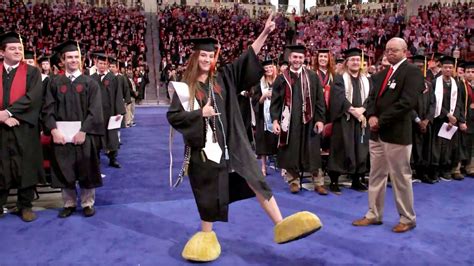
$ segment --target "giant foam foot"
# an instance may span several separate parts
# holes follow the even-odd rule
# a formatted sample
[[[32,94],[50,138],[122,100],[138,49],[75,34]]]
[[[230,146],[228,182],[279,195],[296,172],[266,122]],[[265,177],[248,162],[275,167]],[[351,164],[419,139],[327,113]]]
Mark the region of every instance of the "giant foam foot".
[[[302,211],[287,217],[277,224],[274,228],[274,241],[280,244],[285,243],[299,239],[307,236],[319,230],[322,226],[320,219],[314,214],[307,211]]]
[[[218,258],[221,252],[221,248],[216,235],[214,231],[208,232],[202,232],[202,231],[195,234],[186,244],[182,252],[182,257],[187,260],[191,261],[202,262],[207,262],[215,260]]]

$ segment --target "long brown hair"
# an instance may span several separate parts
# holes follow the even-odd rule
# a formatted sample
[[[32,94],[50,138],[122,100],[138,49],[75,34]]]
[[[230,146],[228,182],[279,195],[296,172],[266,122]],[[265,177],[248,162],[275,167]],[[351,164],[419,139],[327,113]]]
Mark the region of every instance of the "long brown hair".
[[[268,76],[264,75],[265,79],[265,81],[269,84],[273,84],[273,83],[275,80],[278,74],[278,71],[276,66],[274,65],[272,65],[272,75]]]
[[[335,64],[334,57],[330,54],[332,53],[328,53],[328,63],[327,70],[333,77],[335,74]],[[313,71],[315,71],[315,72],[319,70],[319,65],[318,58],[320,53],[316,53],[316,54],[313,58]]]
[[[201,101],[205,98],[205,93],[203,89],[200,85],[198,79],[200,74],[200,70],[198,61],[200,53],[200,50],[196,50],[190,57],[186,68],[183,75],[182,81],[188,85],[189,89],[190,99],[196,98]],[[221,91],[221,87],[217,84],[215,75],[212,77],[208,77],[212,80],[209,81],[213,84],[214,92],[220,95]]]

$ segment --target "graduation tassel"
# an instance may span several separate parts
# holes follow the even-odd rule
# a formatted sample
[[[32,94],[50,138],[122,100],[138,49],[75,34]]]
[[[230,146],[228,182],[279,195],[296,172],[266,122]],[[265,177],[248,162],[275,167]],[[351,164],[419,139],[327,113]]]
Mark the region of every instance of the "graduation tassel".
[[[424,73],[423,71],[424,75],[424,78],[426,78],[427,72],[427,58],[425,55],[424,62]]]
[[[24,60],[25,57],[24,52],[24,46],[22,38],[20,34],[18,34],[20,42],[22,49],[22,59],[20,60]]]
[[[230,158],[229,159],[229,154],[227,145],[225,145],[225,160],[229,160]]]
[[[362,50],[361,59],[361,67],[360,68],[362,73],[364,69],[364,50]]]
[[[453,77],[456,77],[457,75],[457,69],[456,71],[457,67],[457,64],[458,60],[459,59],[455,58],[455,62],[453,70]]]
[[[82,63],[82,59],[81,52],[80,48],[79,43],[80,42],[76,41],[77,45],[77,49],[79,54],[79,69],[82,73],[82,67],[83,69]]]

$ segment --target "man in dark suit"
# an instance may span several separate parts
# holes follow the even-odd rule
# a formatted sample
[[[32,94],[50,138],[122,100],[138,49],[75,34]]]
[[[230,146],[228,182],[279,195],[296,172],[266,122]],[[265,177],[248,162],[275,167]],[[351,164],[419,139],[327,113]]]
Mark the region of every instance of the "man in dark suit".
[[[387,44],[385,52],[391,67],[373,76],[374,88],[370,94],[367,109],[367,115],[371,132],[371,138],[369,143],[370,159],[371,166],[369,178],[369,209],[364,218],[354,221],[352,225],[359,226],[377,225],[382,224],[384,201],[388,175],[390,175],[397,209],[400,216],[400,222],[391,230],[400,233],[413,229],[416,225],[416,217],[413,205],[413,191],[411,182],[412,176],[410,161],[412,146],[412,127],[411,114],[424,87],[424,80],[421,71],[414,65],[406,62],[407,45],[403,39],[393,37]]]

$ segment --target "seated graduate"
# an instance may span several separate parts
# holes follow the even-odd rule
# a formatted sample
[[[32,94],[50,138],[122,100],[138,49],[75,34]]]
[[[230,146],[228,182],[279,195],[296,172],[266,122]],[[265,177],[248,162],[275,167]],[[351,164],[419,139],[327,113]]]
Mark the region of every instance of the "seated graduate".
[[[280,244],[311,234],[320,228],[321,224],[317,216],[308,212],[301,212],[283,219],[275,199],[259,168],[258,162],[251,148],[239,110],[237,97],[241,90],[256,85],[262,76],[263,70],[257,56],[266,39],[275,27],[271,14],[263,31],[247,51],[232,63],[224,66],[214,73],[219,50],[215,53],[217,40],[210,38],[192,40],[195,52],[190,58],[188,66],[183,76],[183,83],[170,83],[175,89],[167,116],[169,123],[183,135],[186,146],[185,162],[189,162],[188,174],[201,219],[201,231],[195,234],[187,243],[182,253],[185,259],[193,261],[212,261],[219,257],[221,249],[215,233],[212,229],[214,221],[228,221],[228,207],[231,202],[256,196],[262,207],[274,223],[275,241]]]

